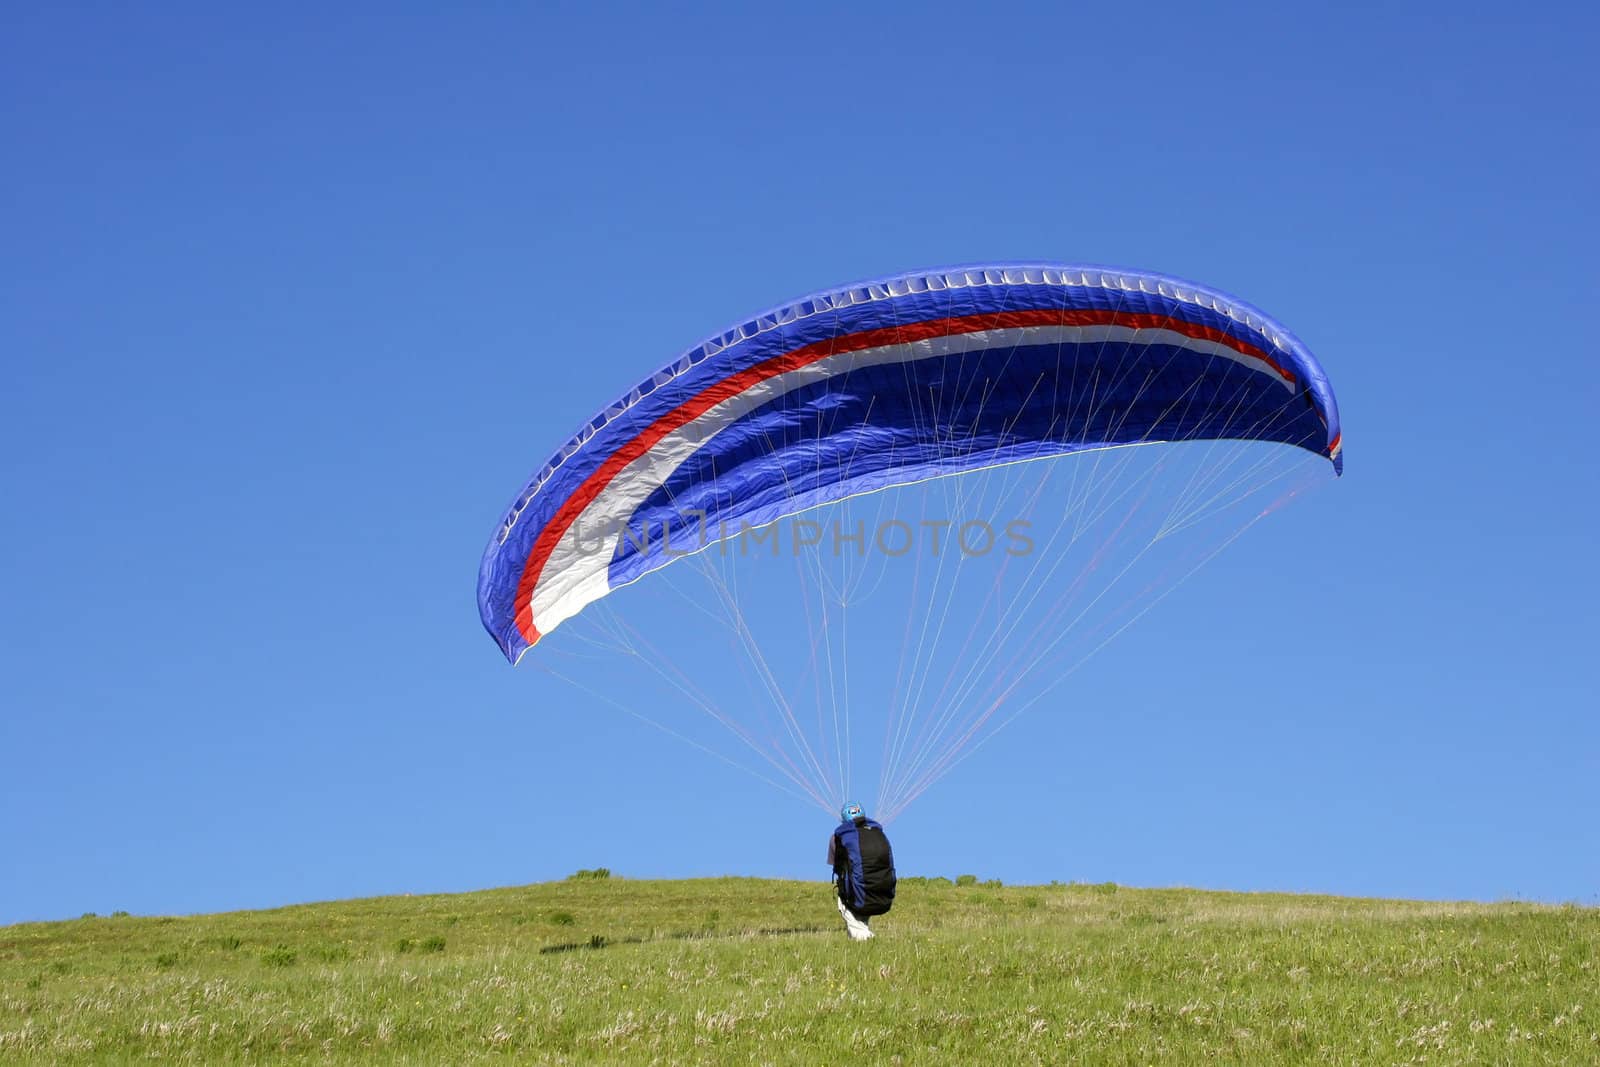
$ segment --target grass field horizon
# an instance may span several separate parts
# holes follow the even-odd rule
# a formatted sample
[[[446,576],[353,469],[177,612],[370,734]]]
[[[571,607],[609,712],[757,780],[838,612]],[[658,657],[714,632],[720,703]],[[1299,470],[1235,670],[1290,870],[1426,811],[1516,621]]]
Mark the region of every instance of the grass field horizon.
[[[0,1060],[23,1062],[261,1062],[814,1063],[861,1055],[885,1063],[1280,1063],[1600,1063],[1600,910],[1575,905],[1417,901],[1060,883],[1018,887],[966,878],[905,878],[893,912],[873,922],[878,938],[858,945],[845,939],[826,883],[733,877],[676,881],[612,878],[602,868],[553,882],[456,894],[379,897],[184,917],[101,916],[0,926]]]

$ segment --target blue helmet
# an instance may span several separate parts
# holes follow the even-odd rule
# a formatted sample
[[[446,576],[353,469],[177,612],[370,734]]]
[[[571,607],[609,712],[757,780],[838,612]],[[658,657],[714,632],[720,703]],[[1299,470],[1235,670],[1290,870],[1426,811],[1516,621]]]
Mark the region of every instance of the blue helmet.
[[[844,821],[849,822],[865,819],[866,815],[864,808],[859,804],[854,802],[850,802],[843,805],[840,812],[841,817]]]

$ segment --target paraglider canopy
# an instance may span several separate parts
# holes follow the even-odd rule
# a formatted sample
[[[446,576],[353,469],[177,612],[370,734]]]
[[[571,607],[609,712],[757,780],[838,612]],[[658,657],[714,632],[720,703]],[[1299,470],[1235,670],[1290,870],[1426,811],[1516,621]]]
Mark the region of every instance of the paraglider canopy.
[[[1343,468],[1339,416],[1331,385],[1310,353],[1285,327],[1243,301],[1203,286],[1155,273],[1053,263],[1003,263],[913,272],[813,294],[769,310],[688,350],[596,414],[537,471],[506,511],[482,559],[478,593],[483,625],[512,662],[552,630],[610,592],[708,544],[807,509],[895,486],[1077,452],[1160,442],[1242,440],[1273,442],[1317,453]]]

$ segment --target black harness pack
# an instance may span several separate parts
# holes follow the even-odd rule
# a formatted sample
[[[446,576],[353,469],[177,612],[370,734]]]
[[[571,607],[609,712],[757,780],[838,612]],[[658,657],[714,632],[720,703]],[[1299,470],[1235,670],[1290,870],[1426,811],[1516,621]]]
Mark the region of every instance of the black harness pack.
[[[867,917],[887,913],[892,906],[897,882],[891,846],[881,825],[870,819],[859,822],[846,822],[835,830],[835,872],[840,898],[856,915]]]

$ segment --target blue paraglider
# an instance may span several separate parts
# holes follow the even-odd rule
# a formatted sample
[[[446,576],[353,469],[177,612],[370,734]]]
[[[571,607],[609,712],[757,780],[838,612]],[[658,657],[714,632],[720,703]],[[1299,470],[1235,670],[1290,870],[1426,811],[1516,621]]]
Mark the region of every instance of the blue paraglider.
[[[1047,263],[1019,263],[916,272],[819,293],[771,310],[696,346],[598,413],[538,471],[508,509],[481,562],[478,599],[483,624],[513,663],[541,637],[607,593],[731,533],[866,492],[1033,459],[1158,442],[1253,439],[1304,449],[1342,465],[1339,414],[1329,382],[1307,349],[1287,329],[1249,305],[1212,289],[1158,274]]]

